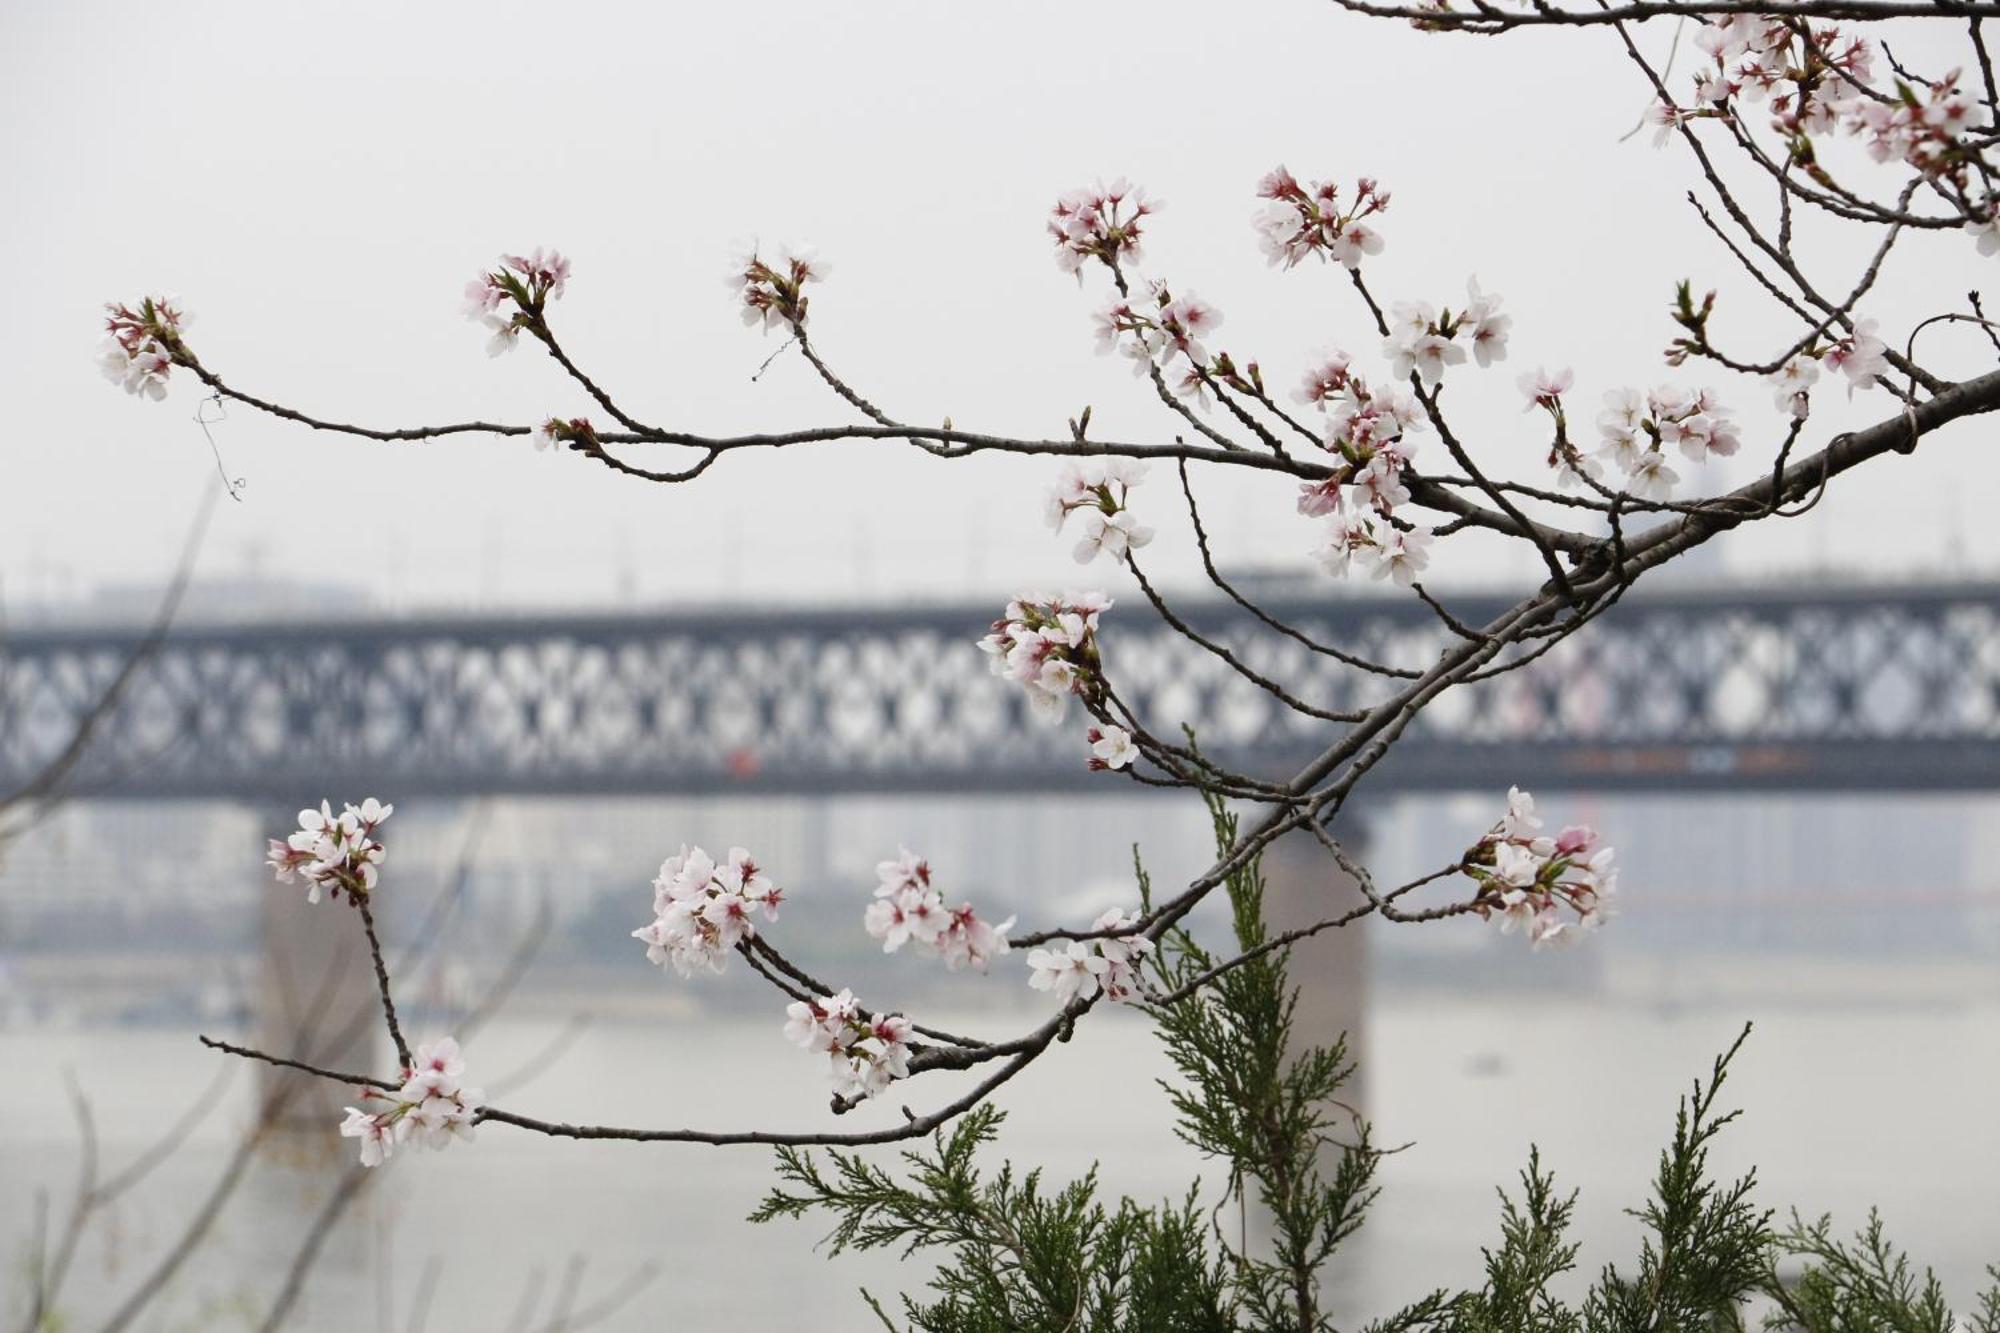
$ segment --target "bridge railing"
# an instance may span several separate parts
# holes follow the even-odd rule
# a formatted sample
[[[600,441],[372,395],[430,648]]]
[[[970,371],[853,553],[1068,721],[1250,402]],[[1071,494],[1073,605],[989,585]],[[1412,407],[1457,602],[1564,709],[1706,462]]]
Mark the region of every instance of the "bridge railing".
[[[147,659],[75,777],[75,791],[109,796],[270,798],[295,792],[380,790],[413,795],[903,791],[918,792],[1130,790],[1085,769],[1077,729],[1050,728],[1028,715],[1018,691],[991,677],[974,645],[993,609],[954,607],[182,626]],[[1370,783],[1378,787],[1809,788],[1983,789],[2000,785],[2000,584],[1642,592],[1527,670],[1449,694],[1424,713]],[[1336,729],[1286,710],[1158,620],[1142,602],[1127,601],[1108,615],[1102,643],[1118,691],[1160,730],[1192,723],[1207,748],[1260,772],[1285,773],[1325,746]],[[138,630],[15,630],[0,646],[0,791],[26,779],[62,745],[139,639]],[[1412,600],[1285,595],[1270,608],[1313,639],[1415,667],[1435,658],[1451,632]],[[1185,619],[1315,705],[1347,709],[1380,697],[1386,683],[1262,627],[1227,602],[1189,601]],[[1453,609],[1471,624],[1501,609],[1497,599],[1463,598]]]

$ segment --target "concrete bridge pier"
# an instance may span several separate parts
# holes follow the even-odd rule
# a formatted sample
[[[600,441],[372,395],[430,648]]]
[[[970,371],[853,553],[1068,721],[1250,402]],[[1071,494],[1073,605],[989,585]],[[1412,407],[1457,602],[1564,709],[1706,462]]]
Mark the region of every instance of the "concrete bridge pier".
[[[1366,1039],[1369,974],[1366,919],[1304,939],[1292,947],[1289,977],[1299,994],[1292,1037],[1293,1049],[1328,1044],[1345,1034],[1347,1059],[1356,1070],[1338,1096],[1344,1104],[1365,1116],[1369,1107],[1370,1053]],[[1274,935],[1340,915],[1365,900],[1355,882],[1311,835],[1296,831],[1276,841],[1263,855],[1267,930]],[[1320,1294],[1328,1311],[1345,1327],[1379,1311],[1352,1308],[1359,1275],[1374,1263],[1375,1232],[1367,1227],[1343,1246],[1322,1274]],[[1334,831],[1344,847],[1365,865],[1369,839],[1366,823],[1344,818]],[[1269,1215],[1253,1204],[1250,1231],[1251,1249],[1269,1256],[1274,1238]],[[1339,1149],[1330,1145],[1321,1152],[1320,1170],[1327,1178],[1337,1169]],[[1329,1117],[1334,1139],[1345,1142],[1354,1141],[1342,1115]]]
[[[1326,1045],[1345,1033],[1347,1058],[1358,1067],[1341,1100],[1365,1112],[1367,1075],[1366,1024],[1368,951],[1363,921],[1300,940],[1291,950],[1290,981],[1300,991],[1294,1029],[1294,1045]],[[1340,868],[1317,841],[1305,832],[1294,832],[1275,841],[1263,855],[1267,930],[1273,935],[1301,928],[1337,915],[1365,901],[1352,877]],[[1344,819],[1336,832],[1345,848],[1364,861],[1368,843],[1366,825]]]

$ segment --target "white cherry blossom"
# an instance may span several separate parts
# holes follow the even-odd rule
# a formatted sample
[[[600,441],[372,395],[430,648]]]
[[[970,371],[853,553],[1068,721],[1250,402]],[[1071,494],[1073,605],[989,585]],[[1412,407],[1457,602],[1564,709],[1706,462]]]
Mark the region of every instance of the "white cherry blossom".
[[[1058,1000],[1065,1003],[1077,998],[1089,999],[1098,993],[1101,978],[1110,967],[1105,958],[1085,942],[1072,940],[1059,950],[1041,949],[1031,951],[1026,960],[1031,970],[1030,985],[1033,989],[1052,991]]]
[[[1092,770],[1121,769],[1128,767],[1138,755],[1139,751],[1130,733],[1124,728],[1108,725],[1090,728],[1087,733],[1091,754],[1089,765]]]
[[[1428,549],[1434,538],[1429,528],[1417,527],[1406,530],[1394,528],[1386,523],[1377,524],[1374,544],[1359,548],[1357,553],[1367,566],[1371,576],[1377,579],[1389,579],[1402,586],[1409,586],[1428,565]]]
[[[285,839],[268,839],[267,862],[279,883],[303,882],[308,888],[308,903],[319,903],[323,890],[336,900],[345,896],[354,901],[374,890],[387,850],[374,834],[395,808],[369,797],[361,806],[347,805],[337,817],[328,802],[298,812],[299,828]]]
[[[1113,1001],[1130,1001],[1141,997],[1139,963],[1152,949],[1152,941],[1135,933],[1066,941],[1062,946],[1035,950],[1028,955],[1031,988],[1052,992],[1063,1004],[1075,999],[1089,999],[1101,992]],[[1095,931],[1134,931],[1138,922],[1117,907],[1102,914],[1090,928]]]
[[[908,1046],[913,1030],[910,1020],[899,1014],[865,1016],[851,991],[844,989],[836,994],[788,1005],[784,1036],[806,1050],[823,1053],[828,1058],[828,1071],[837,1097],[855,1102],[881,1093],[893,1080],[908,1076]]]
[[[476,1120],[484,1093],[462,1085],[465,1063],[457,1041],[449,1035],[432,1044],[419,1046],[410,1066],[402,1071],[402,1085],[394,1091],[371,1087],[361,1089],[364,1102],[379,1104],[380,1109],[345,1108],[345,1117],[339,1127],[340,1135],[359,1139],[359,1163],[365,1167],[381,1166],[402,1144],[414,1142],[419,1147],[442,1149],[455,1140],[470,1142],[475,1138]]]
[[[1860,320],[1855,323],[1852,333],[1846,338],[1837,340],[1826,350],[1821,359],[1823,365],[1845,376],[1848,381],[1850,397],[1855,389],[1874,388],[1888,369],[1886,343],[1874,334],[1877,325],[1874,320]]]

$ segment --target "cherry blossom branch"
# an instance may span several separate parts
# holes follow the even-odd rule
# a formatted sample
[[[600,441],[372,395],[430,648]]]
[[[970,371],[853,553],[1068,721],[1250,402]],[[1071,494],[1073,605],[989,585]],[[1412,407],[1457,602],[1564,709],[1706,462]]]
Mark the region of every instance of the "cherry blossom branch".
[[[1231,971],[1325,931],[1343,928],[1378,912],[1381,904],[1372,900],[1332,917],[1278,934],[1211,967],[1169,992],[1147,995],[1146,1003],[1158,1007],[1169,1007],[1186,1001]],[[1463,864],[1456,863],[1400,886],[1380,896],[1381,902],[1392,902],[1422,886],[1464,871]]]
[[[399,1085],[388,1080],[365,1074],[336,1071],[303,1059],[281,1056],[211,1037],[205,1034],[198,1034],[197,1039],[203,1047],[275,1067],[303,1072],[328,1081],[358,1087],[366,1087],[393,1092]]]
[[[1025,1038],[1019,1052],[962,1097],[921,1116],[905,1112],[905,1124],[883,1130],[855,1132],[708,1131],[692,1129],[654,1129],[572,1124],[539,1119],[485,1106],[478,1114],[479,1123],[501,1123],[548,1136],[584,1140],[699,1143],[715,1146],[744,1145],[781,1146],[857,1146],[898,1142],[925,1136],[983,1101],[1040,1055],[1091,1003],[1076,1000]]]
[[[618,406],[610,396],[570,359],[557,340],[545,317],[539,315],[530,323],[529,330],[545,347],[552,357],[573,380],[614,419],[639,438],[647,438],[654,434],[654,429],[631,417]]]
[[[798,325],[795,329],[795,339],[801,353],[821,379],[843,399],[879,426],[896,429],[901,425],[851,387],[826,364],[812,345],[803,327]],[[922,437],[913,437],[911,442],[925,448],[928,442]]]
[[[399,1067],[408,1068],[412,1062],[409,1048],[400,1028],[381,947],[377,934],[368,893],[364,891],[354,896],[353,901],[362,921],[387,1029],[397,1054]]]
[[[1237,604],[1270,628],[1292,639],[1313,652],[1374,674],[1403,679],[1416,678],[1421,672],[1383,664],[1317,641],[1273,616],[1241,593],[1219,573],[1213,557],[1208,534],[1202,519],[1189,476],[1186,460],[1182,460],[1178,466],[1180,481],[1204,570],[1211,583]]]
[[[918,444],[934,441],[942,447],[928,451],[937,457],[954,459],[995,452],[1029,456],[1184,460],[1226,464],[1310,479],[1326,476],[1324,467],[1235,447],[1225,450],[1181,443],[1042,439],[985,434],[949,428],[896,425],[843,425],[720,437],[657,428],[639,432],[594,432],[599,443],[675,445],[714,456],[681,471],[649,471],[626,465],[601,450],[569,443],[571,449],[641,479],[677,484],[695,479],[723,454],[827,443],[895,440]],[[469,433],[508,437],[529,437],[540,427],[480,422],[393,429],[372,428],[316,418],[231,388],[199,363],[175,361],[186,365],[206,385],[226,398],[311,429],[384,442],[411,442]]]
[[[557,444],[641,480],[685,483],[736,449],[895,438],[942,459],[998,451],[1074,459],[1048,501],[1050,526],[1082,525],[1076,559],[1124,563],[1167,626],[1288,711],[1331,726],[1319,755],[1284,783],[1258,782],[1154,734],[1115,688],[1096,635],[1110,600],[1097,592],[1015,600],[980,645],[1041,711],[1056,716],[1073,697],[1091,718],[1089,764],[1148,786],[1185,786],[1253,807],[1206,872],[1134,918],[1114,909],[1089,928],[1010,932],[944,906],[919,858],[891,862],[865,920],[871,935],[979,967],[1010,946],[1053,945],[1028,956],[1032,984],[1062,1001],[1054,1017],[1009,1042],[979,1042],[919,1028],[899,1013],[867,1009],[788,962],[755,923],[775,921],[781,892],[740,847],[721,862],[686,847],[655,880],[655,922],[636,931],[652,960],[688,972],[721,968],[734,952],[791,1002],[786,1036],[831,1059],[836,1115],[923,1071],[987,1067],[971,1093],[893,1128],[864,1134],[623,1128],[549,1122],[502,1109],[459,1089],[456,1046],[403,1053],[381,951],[366,921],[385,1016],[404,1061],[403,1084],[363,1083],[389,1110],[351,1113],[366,1163],[402,1140],[498,1122],[558,1137],[789,1145],[882,1143],[924,1134],[975,1104],[1066,1035],[1098,998],[1135,999],[1135,964],[1197,904],[1281,836],[1304,828],[1369,901],[1306,931],[1373,914],[1402,924],[1470,914],[1528,924],[1537,943],[1561,936],[1564,904],[1592,925],[1608,859],[1589,829],[1539,836],[1529,797],[1510,792],[1508,816],[1453,867],[1479,885],[1471,899],[1406,911],[1400,896],[1435,875],[1385,894],[1327,827],[1424,710],[1451,689],[1529,666],[1606,612],[1647,572],[1735,526],[1810,510],[1844,471],[1961,417],[2000,410],[2000,373],[1952,385],[1874,337],[1856,311],[1904,230],[1965,225],[1982,249],[2000,249],[1985,129],[1960,130],[1969,112],[1949,79],[1900,85],[1893,95],[1867,83],[1864,44],[1843,46],[1798,18],[1856,11],[1850,0],[1812,6],[1600,5],[1588,14],[1535,5],[1543,20],[1612,24],[1659,101],[1651,120],[1691,150],[1731,232],[1695,197],[1701,220],[1808,332],[1772,361],[1720,352],[1707,337],[1710,308],[1683,286],[1673,317],[1685,332],[1668,361],[1695,355],[1738,373],[1772,375],[1789,418],[1759,479],[1725,495],[1675,501],[1663,450],[1731,456],[1743,440],[1707,391],[1611,394],[1600,455],[1627,468],[1623,486],[1604,484],[1569,435],[1568,371],[1522,376],[1522,391],[1554,426],[1549,462],[1570,494],[1488,472],[1445,410],[1446,367],[1504,359],[1509,319],[1474,281],[1463,310],[1398,301],[1393,322],[1360,270],[1383,245],[1371,221],[1389,202],[1377,183],[1303,185],[1280,167],[1258,186],[1269,207],[1256,223],[1273,263],[1332,262],[1345,267],[1395,369],[1379,380],[1337,352],[1313,369],[1299,398],[1326,418],[1322,433],[1275,404],[1257,366],[1203,345],[1220,312],[1160,279],[1137,280],[1140,236],[1154,205],[1124,182],[1063,196],[1049,217],[1059,263],[1074,274],[1101,263],[1116,297],[1097,317],[1101,349],[1120,352],[1192,434],[1169,445],[1090,442],[1086,409],[1062,441],[985,435],[900,423],[831,368],[807,337],[808,290],[826,271],[809,253],[746,257],[738,279],[746,321],[789,334],[822,382],[869,423],[769,435],[703,437],[649,427],[627,414],[554,343],[544,314],[570,270],[561,255],[507,256],[467,292],[501,352],[527,331],[625,431],[599,433],[587,419],[543,422],[536,443]],[[1300,483],[1299,510],[1331,520],[1322,562],[1407,586],[1448,634],[1433,661],[1404,668],[1322,646],[1236,590],[1217,567],[1191,481],[1194,462],[1249,468]],[[1132,489],[1152,458],[1174,459],[1208,580],[1266,627],[1379,679],[1387,697],[1352,711],[1323,707],[1178,615],[1133,554],[1154,536],[1133,512]],[[1430,542],[1473,527],[1530,544],[1549,575],[1543,586],[1481,625],[1466,623],[1420,579]],[[373,885],[365,814],[307,816],[313,847],[274,851],[274,864],[362,901]],[[114,369],[136,393],[160,390],[167,365],[195,365],[170,304],[113,309]],[[1825,296],[1795,257],[1795,223],[1819,212],[1886,229],[1844,301]],[[1890,208],[1816,169],[1809,137],[1827,124],[1870,134],[1917,170]],[[1649,14],[1715,15],[1698,40],[1717,63],[1698,74],[1697,106],[1677,106],[1626,25]],[[1902,400],[1900,413],[1795,457],[1820,364]],[[1712,118],[1776,190],[1776,228],[1754,222],[1691,123]],[[1796,82],[1772,100],[1786,152],[1778,156],[1732,109],[1736,77]],[[1514,12],[1474,0],[1469,10],[1424,7],[1428,25],[1500,30]],[[608,451],[625,444],[692,447],[700,457],[681,470],[645,469]],[[1405,431],[1436,431],[1456,473],[1417,470]],[[1606,534],[1550,525],[1548,515],[1602,515]],[[1964,218],[1944,221],[1912,204],[1925,188]],[[1976,19],[1985,11],[1947,3],[1923,10]],[[1435,531],[1411,520],[1415,510],[1445,519]],[[1898,11],[1885,0],[1859,6],[1875,17]],[[1228,415],[1220,428],[1201,415],[1218,403]],[[1780,55],[1802,46],[1795,79]],[[1909,381],[1906,390],[1883,382],[1890,367]],[[1307,442],[1295,457],[1282,431]]]
[[[1902,17],[1961,17],[1976,20],[2000,16],[2000,5],[1990,0],[1639,0],[1592,9],[1569,9],[1550,3],[1504,8],[1487,0],[1468,0],[1469,8],[1452,8],[1449,3],[1406,5],[1379,3],[1374,0],[1332,0],[1342,9],[1371,17],[1404,20],[1430,31],[1495,35],[1519,29],[1554,26],[1598,26],[1651,19],[1770,14],[1851,21],[1870,21]]]
[[[1286,786],[1301,801],[1271,810],[1206,874],[1141,920],[1144,938],[1156,939],[1209,891],[1280,834],[1331,814],[1430,701],[1491,661],[1503,646],[1558,613],[1569,601],[1546,590],[1500,615],[1475,638],[1447,651],[1438,665],[1373,711]],[[982,1100],[1045,1051],[1093,1002],[1072,999],[1051,1019],[1010,1046],[1012,1055],[968,1094],[923,1116],[907,1114],[904,1126],[855,1134],[646,1129],[551,1122],[486,1105],[476,1111],[476,1123],[503,1123],[556,1137],[735,1144],[848,1145],[896,1141],[925,1134]],[[2000,371],[1949,390],[1901,416],[1835,439],[1815,457],[1732,493],[1753,510],[1789,501],[1817,473],[1823,480],[1961,417],[2000,407]],[[1615,596],[1645,571],[1752,517],[1751,513],[1717,512],[1686,517],[1623,543],[1620,562],[1575,590],[1586,603]],[[386,1081],[348,1074],[203,1038],[214,1048],[354,1085],[388,1089]],[[937,1052],[932,1067],[961,1067],[990,1058],[984,1051]]]
[[[1529,537],[1550,573],[1552,583],[1574,603],[1575,596],[1549,535],[1545,536],[1540,526],[1527,518],[1512,501],[1483,474],[1453,432],[1442,410],[1438,393],[1427,391],[1421,374],[1413,369],[1407,377],[1415,397],[1454,460],[1514,526],[1513,530]],[[1390,326],[1357,267],[1349,270],[1348,276],[1374,317],[1379,331],[1386,339],[1390,334]],[[1416,487],[1412,487],[1412,498],[1423,504]]]
[[[1293,695],[1282,685],[1245,664],[1226,647],[1202,635],[1175,614],[1144,573],[1134,556],[1128,555],[1125,563],[1144,594],[1157,612],[1177,634],[1198,646],[1222,662],[1238,675],[1260,688],[1296,712],[1322,721],[1356,722],[1362,715],[1352,711],[1330,710],[1311,705]]]
[[[1752,222],[1722,178],[1689,120],[1681,117],[1667,127],[1690,148],[1708,185],[1738,228],[1789,279],[1810,304],[1833,316],[1839,307],[1819,293],[1794,260],[1785,246],[1770,242]],[[1661,76],[1641,52],[1625,24],[1616,22],[1613,26],[1630,59],[1644,74],[1663,105],[1671,107],[1674,101]],[[1891,363],[1935,393],[1944,383],[1912,364],[1891,350],[1885,353]],[[1608,5],[1610,0],[1599,0],[1600,5]]]
[[[192,357],[191,352],[184,361],[176,357],[175,364],[184,366],[217,395],[253,408],[266,414],[320,431],[356,436],[382,442],[415,442],[463,434],[482,434],[503,437],[530,436],[534,427],[476,421],[443,425],[385,429],[366,427],[319,418],[246,393],[229,386],[217,375]]]
[[[835,988],[816,979],[786,958],[760,933],[739,945],[738,950],[762,975],[766,965],[805,990],[803,995],[775,978],[771,978],[776,985],[794,998],[805,998],[832,993]],[[947,1044],[981,1050],[993,1049],[992,1043],[952,1034],[933,1027],[912,1024],[912,1030]],[[858,1008],[857,1012],[865,1017],[873,1017],[869,1010]]]

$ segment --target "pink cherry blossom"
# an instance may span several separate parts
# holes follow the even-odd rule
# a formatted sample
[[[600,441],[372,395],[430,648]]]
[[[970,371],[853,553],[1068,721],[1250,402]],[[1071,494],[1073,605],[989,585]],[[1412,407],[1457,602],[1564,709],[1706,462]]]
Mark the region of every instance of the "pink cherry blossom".
[[[1112,605],[1111,600],[1098,593],[1068,593],[1058,597],[1030,595],[1015,599],[978,645],[988,656],[993,673],[1016,682],[1026,690],[1032,706],[1047,719],[1058,719],[1070,694],[1095,697],[1099,691],[1096,633],[1100,615]]]
[[[1531,795],[1510,788],[1507,814],[1464,856],[1463,867],[1479,887],[1471,906],[1482,918],[1497,919],[1503,934],[1520,926],[1536,947],[1573,942],[1579,935],[1596,929],[1609,914],[1617,880],[1612,849],[1602,846],[1596,830],[1582,826],[1567,827],[1555,839],[1543,835]]]
[[[1380,253],[1384,245],[1378,233],[1362,220],[1386,210],[1390,197],[1368,178],[1358,180],[1351,203],[1343,203],[1337,185],[1320,181],[1304,187],[1282,166],[1270,172],[1259,182],[1257,195],[1270,201],[1252,220],[1268,262],[1289,268],[1314,255],[1355,270],[1365,256]]]
[[[1113,1001],[1133,1001],[1142,997],[1139,963],[1153,949],[1152,941],[1137,933],[1138,920],[1113,907],[1093,922],[1092,931],[1116,931],[1125,933],[1065,942],[1061,947],[1035,950],[1028,955],[1031,988],[1052,992],[1063,1004],[1075,999],[1090,999],[1100,992]]]
[[[1084,265],[1094,258],[1113,268],[1134,266],[1142,260],[1141,248],[1144,220],[1163,206],[1146,195],[1145,191],[1119,178],[1110,185],[1071,191],[1061,196],[1051,210],[1046,228],[1055,242],[1057,263],[1066,271],[1080,275]]]
[[[464,287],[462,313],[489,330],[488,355],[496,356],[516,346],[520,332],[540,317],[547,303],[564,295],[571,262],[557,251],[537,249],[529,255],[501,255],[498,267],[479,274]]]
[[[134,395],[158,401],[165,397],[168,379],[177,354],[185,354],[181,333],[193,320],[171,296],[143,297],[137,308],[115,303],[105,305],[107,337],[101,346],[99,363],[105,377]]]
[[[1844,375],[1848,380],[1850,397],[1856,388],[1874,388],[1889,368],[1886,357],[1887,345],[1873,333],[1877,326],[1874,320],[1860,320],[1854,325],[1853,332],[1846,338],[1835,341],[1820,358],[1823,365]]]
[[[908,943],[918,953],[943,958],[950,971],[970,966],[983,971],[991,958],[1009,950],[1004,932],[1012,927],[1013,918],[996,926],[980,920],[969,902],[947,910],[942,893],[934,886],[929,863],[907,849],[902,849],[897,859],[880,863],[877,868],[879,882],[873,899],[864,912],[864,927],[872,937],[882,941],[884,952],[894,953]]]
[[[1066,464],[1056,486],[1047,493],[1043,514],[1052,530],[1061,531],[1072,512],[1082,511],[1082,533],[1073,553],[1078,563],[1087,563],[1101,553],[1121,561],[1128,551],[1144,547],[1153,539],[1153,529],[1137,522],[1127,507],[1131,490],[1145,477],[1146,465],[1134,459],[1113,459],[1087,465]]]
[[[664,861],[654,883],[654,921],[630,933],[647,945],[647,960],[661,967],[670,963],[683,978],[702,970],[724,972],[731,951],[756,938],[759,916],[766,922],[776,922],[783,892],[764,872],[747,850],[734,846],[720,865],[702,848],[683,846],[678,854]]]

